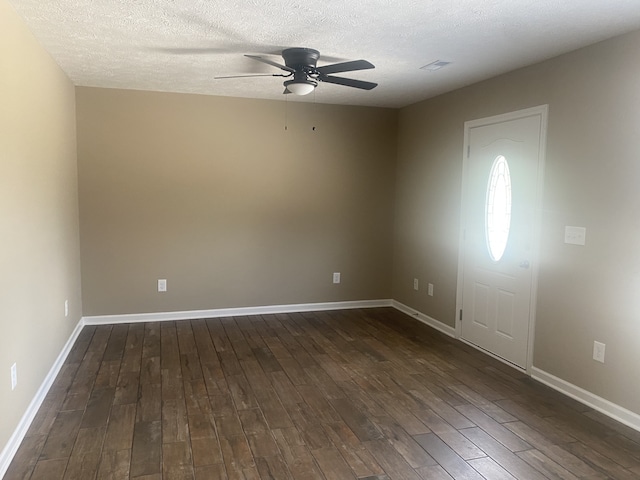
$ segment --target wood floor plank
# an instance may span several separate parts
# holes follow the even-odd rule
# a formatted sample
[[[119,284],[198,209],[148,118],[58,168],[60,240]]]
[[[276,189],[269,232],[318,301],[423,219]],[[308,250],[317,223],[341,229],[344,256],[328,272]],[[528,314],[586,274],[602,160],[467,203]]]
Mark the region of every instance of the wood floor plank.
[[[470,460],[486,456],[486,453],[479,448],[465,437],[457,430],[437,433],[437,436],[442,440],[454,451],[462,458],[465,460]]]
[[[288,375],[283,369],[282,371],[271,372],[268,376],[275,391],[282,404],[287,405],[294,405],[303,401],[301,397]]]
[[[138,371],[131,371],[121,370],[119,374],[114,397],[113,404],[117,405],[120,404],[135,404],[138,399],[138,394],[140,377],[139,368],[139,362],[138,365]]]
[[[347,480],[356,478],[353,472],[340,453],[334,446],[312,450],[312,454],[318,464],[320,469],[326,478],[339,479]]]
[[[198,467],[211,465],[222,464],[223,460],[219,442],[217,436],[215,437],[193,438],[191,440],[191,447],[194,467]]]
[[[311,409],[306,403],[301,403],[289,410],[293,422],[305,444],[309,446],[311,450],[333,446],[325,432],[323,426],[317,417]]]
[[[103,450],[101,457],[99,470],[98,471],[97,480],[120,480],[129,478],[131,457],[131,452],[130,448],[125,450],[116,451],[110,450]]]
[[[408,434],[403,428],[390,418],[376,418],[376,424],[382,433],[378,439],[385,438],[395,449],[414,469],[424,466],[432,466],[438,464],[416,441],[413,437]]]
[[[420,467],[417,471],[423,479],[428,480],[450,480],[454,479],[439,465],[434,466]]]
[[[44,435],[48,434],[59,412],[64,410],[63,405],[66,396],[57,392],[52,394],[48,393],[43,401],[30,426],[27,432],[27,436],[34,435]]]
[[[63,478],[65,480],[73,480],[84,479],[91,480],[96,478],[97,473],[100,460],[100,451],[90,451],[77,456],[73,455],[70,458],[67,464]]]
[[[69,412],[60,412],[54,422],[40,455],[40,460],[50,460],[69,457],[73,448],[78,432],[80,429],[83,415],[83,411],[73,411]]]
[[[631,452],[625,448],[621,448],[609,439],[605,434],[602,425],[580,414],[572,414],[559,417],[553,417],[553,419],[560,428],[565,429],[569,434],[577,439],[595,452],[609,459],[625,468],[640,468],[640,458],[637,456],[639,451]]]
[[[516,435],[499,423],[494,420],[476,407],[471,405],[457,406],[457,409],[477,425],[508,448],[513,452],[528,450],[533,447]]]
[[[156,421],[162,419],[162,398],[161,385],[156,383],[150,383],[148,384],[141,384],[139,388],[137,405],[136,408],[136,422],[149,421]]]
[[[40,460],[36,465],[30,480],[58,480],[63,478],[67,462],[67,458],[62,459]]]
[[[140,422],[135,424],[134,430],[133,445],[131,449],[131,468],[130,473],[131,477],[156,474],[162,472],[162,437],[161,428],[162,426],[160,421],[151,421],[149,422]]]
[[[481,457],[469,461],[468,463],[484,477],[493,480],[517,480],[517,478],[512,475],[502,467],[489,457]]]
[[[562,466],[547,456],[542,452],[536,449],[526,451],[517,453],[518,456],[546,476],[552,478],[558,478],[564,480],[578,480],[578,477]]]
[[[249,409],[258,407],[258,403],[254,393],[244,373],[226,376],[227,381],[236,409],[241,410]]]
[[[511,399],[506,399],[496,402],[499,406],[516,417],[523,423],[539,431],[546,441],[555,444],[560,444],[573,442],[577,440],[561,429],[551,421],[538,415],[526,406],[516,402]]]
[[[94,382],[86,386],[86,398],[88,402],[89,392],[90,394],[91,387],[96,388],[114,388],[117,386],[119,374],[120,374],[121,360],[113,360],[111,361],[103,361],[101,364]],[[74,389],[69,391],[70,395],[77,395],[81,393]],[[65,406],[68,410],[69,408],[66,401]],[[86,402],[82,407],[86,407]]]
[[[98,388],[93,390],[83,415],[82,418],[82,428],[99,427],[107,424],[114,399],[116,390],[115,388]]]
[[[626,469],[608,457],[580,442],[565,444],[564,448],[574,455],[579,458],[597,472],[601,473],[617,480],[630,480],[638,477],[631,471]]]
[[[502,444],[479,427],[467,429],[461,431],[461,433],[474,443],[502,467],[517,478],[525,478],[528,480],[543,480],[547,478],[521,459],[511,450]]]
[[[194,468],[195,480],[228,480],[229,477],[227,475],[226,470],[223,464],[214,464],[216,465],[199,466]]]
[[[178,442],[174,443],[162,443],[162,459],[163,473],[167,473],[167,467],[173,467],[187,465],[191,465],[192,463],[191,447],[189,442]]]
[[[163,399],[162,404],[162,441],[169,443],[184,441],[188,439],[188,424],[186,406],[183,399]]]
[[[393,478],[397,478],[405,480],[420,480],[420,476],[391,445],[385,440],[376,440],[364,443],[366,447],[383,469],[385,473]]]
[[[484,478],[438,437],[434,434],[422,434],[414,437],[419,444],[426,450],[429,455],[437,461],[439,465],[451,475],[454,479],[475,480],[481,480]]]
[[[381,439],[383,435],[376,425],[371,421],[365,413],[361,411],[351,402],[347,398],[331,399],[330,404],[360,440],[362,442]]]
[[[32,474],[46,440],[46,435],[27,435],[22,442],[12,460],[5,475],[7,479],[28,480]]]
[[[85,326],[48,392],[5,476],[6,480],[51,479],[84,480],[264,480],[268,479],[319,480],[364,479],[368,480],[509,479],[561,479],[574,480],[637,479],[640,472],[640,434],[547,387],[516,370],[391,308],[376,308],[130,324]]]
[[[336,422],[329,424],[323,424],[324,430],[334,447],[338,449],[342,456],[353,471],[357,477],[362,477],[383,474],[384,472],[382,468],[367,449],[363,442],[361,442],[352,430],[343,422]]]
[[[578,477],[590,477],[596,475],[596,471],[590,467],[577,457],[570,453],[560,445],[556,445],[549,441],[549,437],[544,435],[525,423],[519,421],[504,424],[504,426],[522,438],[538,450],[542,452],[548,457],[558,463]]]
[[[125,324],[121,324],[113,326],[109,338],[108,342],[104,351],[103,361],[117,360],[121,360],[124,352],[128,331],[129,327]]]
[[[159,357],[161,352],[160,345],[160,324],[157,322],[148,322],[144,324],[144,333],[142,351],[142,358]]]
[[[222,454],[228,477],[231,479],[241,479],[245,477],[245,473],[254,471],[256,467],[255,462],[248,443],[244,435],[238,435],[229,437],[221,437],[220,442]]]
[[[136,404],[127,404],[125,405],[116,405],[112,407],[110,420],[108,424],[104,441],[104,449],[109,450],[118,451],[132,448],[133,441],[134,427],[136,420]]]
[[[122,361],[121,368],[122,371],[133,372],[139,372],[140,370],[143,347],[143,341],[145,332],[145,328],[144,324],[131,324],[128,329]]]

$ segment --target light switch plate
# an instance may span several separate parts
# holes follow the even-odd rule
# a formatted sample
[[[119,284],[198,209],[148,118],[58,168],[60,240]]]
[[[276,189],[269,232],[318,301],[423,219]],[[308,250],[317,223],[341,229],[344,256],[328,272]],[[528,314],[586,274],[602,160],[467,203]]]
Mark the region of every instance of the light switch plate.
[[[585,245],[586,239],[586,228],[582,227],[572,226],[565,226],[565,234],[564,243],[568,244],[579,245]]]

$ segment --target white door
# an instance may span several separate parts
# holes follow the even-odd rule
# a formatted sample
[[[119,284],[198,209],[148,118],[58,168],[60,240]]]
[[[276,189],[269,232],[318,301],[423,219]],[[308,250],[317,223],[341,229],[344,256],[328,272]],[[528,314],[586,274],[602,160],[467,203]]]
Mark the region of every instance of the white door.
[[[465,123],[466,154],[463,192],[461,256],[461,274],[458,303],[461,308],[459,333],[464,340],[492,353],[524,369],[528,366],[532,312],[532,304],[538,232],[538,204],[542,172],[546,123],[546,107],[540,107],[503,116]]]

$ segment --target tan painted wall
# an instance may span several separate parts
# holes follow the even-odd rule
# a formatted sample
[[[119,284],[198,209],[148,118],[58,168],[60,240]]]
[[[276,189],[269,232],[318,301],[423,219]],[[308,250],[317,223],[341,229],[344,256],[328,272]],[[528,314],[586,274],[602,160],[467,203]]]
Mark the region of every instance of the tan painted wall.
[[[38,44],[6,0],[0,0],[0,171],[0,240],[0,296],[0,452],[8,441],[81,316],[74,88],[68,79]],[[18,369],[18,386],[11,392],[10,367],[15,361]],[[70,301],[70,315],[66,319],[64,315],[64,299]]]
[[[394,110],[158,93],[87,88],[77,88],[77,99],[83,301],[85,315],[119,314],[388,298],[391,293],[392,224],[397,114]],[[157,293],[158,278],[167,278],[168,292]],[[342,284],[332,285],[332,272],[342,272]]]
[[[539,284],[534,359],[535,366],[640,414],[640,383],[635,380],[640,358],[640,67],[640,32],[636,32],[403,109],[399,119],[399,147],[393,297],[447,324],[454,327],[463,131],[465,121],[549,103],[549,120]],[[582,248],[563,244],[564,225],[586,226],[588,243]],[[433,299],[412,289],[413,277],[436,284]],[[600,364],[591,359],[594,339],[606,343],[606,364]]]

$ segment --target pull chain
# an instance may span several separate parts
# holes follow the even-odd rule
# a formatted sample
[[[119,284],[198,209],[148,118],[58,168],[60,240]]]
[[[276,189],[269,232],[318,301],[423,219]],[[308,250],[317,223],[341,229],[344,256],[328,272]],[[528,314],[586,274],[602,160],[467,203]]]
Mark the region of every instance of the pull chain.
[[[288,130],[288,98],[285,94],[285,110],[284,129],[285,131]]]

